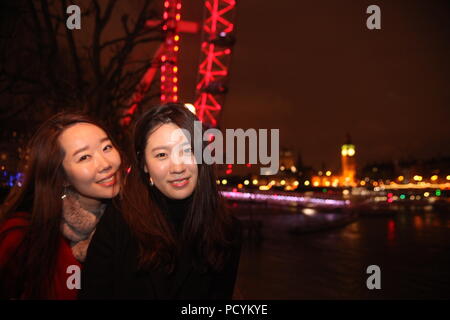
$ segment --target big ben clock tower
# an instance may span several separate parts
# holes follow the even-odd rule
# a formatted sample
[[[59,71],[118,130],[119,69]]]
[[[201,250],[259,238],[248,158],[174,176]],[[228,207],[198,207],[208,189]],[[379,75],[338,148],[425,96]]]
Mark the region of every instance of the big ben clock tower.
[[[347,134],[347,140],[345,144],[341,148],[341,163],[342,169],[341,184],[345,186],[355,186],[356,165],[355,156],[356,151],[354,146],[351,141],[350,135]]]

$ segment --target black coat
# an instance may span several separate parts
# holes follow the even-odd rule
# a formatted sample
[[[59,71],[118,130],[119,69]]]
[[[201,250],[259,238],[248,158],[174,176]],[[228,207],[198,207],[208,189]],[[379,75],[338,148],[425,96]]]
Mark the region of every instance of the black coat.
[[[91,241],[82,273],[81,289],[79,299],[156,299],[160,300],[217,299],[231,299],[236,279],[240,256],[240,250],[241,228],[238,220],[234,219],[234,228],[239,245],[230,253],[230,259],[226,262],[223,272],[201,272],[192,266],[192,257],[185,251],[179,259],[175,272],[171,275],[159,270],[141,271],[137,269],[138,259],[138,245],[123,217],[113,206],[109,206],[98,225],[95,233]]]

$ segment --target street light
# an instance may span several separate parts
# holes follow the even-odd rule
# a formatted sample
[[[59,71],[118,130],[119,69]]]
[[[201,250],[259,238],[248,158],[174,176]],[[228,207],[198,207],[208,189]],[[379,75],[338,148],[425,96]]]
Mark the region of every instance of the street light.
[[[190,113],[196,114],[196,109],[194,105],[190,103],[185,103],[184,106],[190,111],[192,112]]]

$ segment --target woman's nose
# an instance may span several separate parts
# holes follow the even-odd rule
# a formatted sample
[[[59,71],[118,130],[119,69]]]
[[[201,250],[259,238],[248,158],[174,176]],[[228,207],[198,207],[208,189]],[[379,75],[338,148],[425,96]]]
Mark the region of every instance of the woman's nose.
[[[100,155],[97,160],[97,167],[99,172],[105,172],[111,169],[112,167],[112,166],[109,160],[103,156],[101,155]]]
[[[173,173],[181,173],[185,171],[185,164],[182,157],[178,157],[175,159],[171,159],[170,168],[170,172]]]

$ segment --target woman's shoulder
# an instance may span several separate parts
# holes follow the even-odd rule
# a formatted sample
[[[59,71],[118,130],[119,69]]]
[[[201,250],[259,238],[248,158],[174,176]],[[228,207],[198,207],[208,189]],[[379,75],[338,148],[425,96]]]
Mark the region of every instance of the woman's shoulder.
[[[110,202],[105,209],[104,213],[103,213],[102,217],[97,225],[95,234],[101,234],[104,236],[112,236],[116,237],[119,236],[123,236],[127,231],[127,225],[121,211],[119,204],[114,202]]]
[[[0,226],[0,234],[4,234],[5,233],[14,231],[17,229],[22,229],[30,225],[31,215],[31,213],[19,211],[21,212],[16,212],[14,213],[10,216],[6,218]]]
[[[122,218],[122,213],[120,208],[120,204],[116,203],[118,202],[110,201],[112,202],[108,202],[103,215],[101,219],[100,220],[99,224],[110,226],[114,226],[122,224],[123,216]]]
[[[0,257],[2,261],[6,261],[7,258],[12,255],[19,245],[23,239],[25,235],[27,228],[30,224],[30,214],[26,212],[16,212],[9,217],[1,224],[0,229]]]

